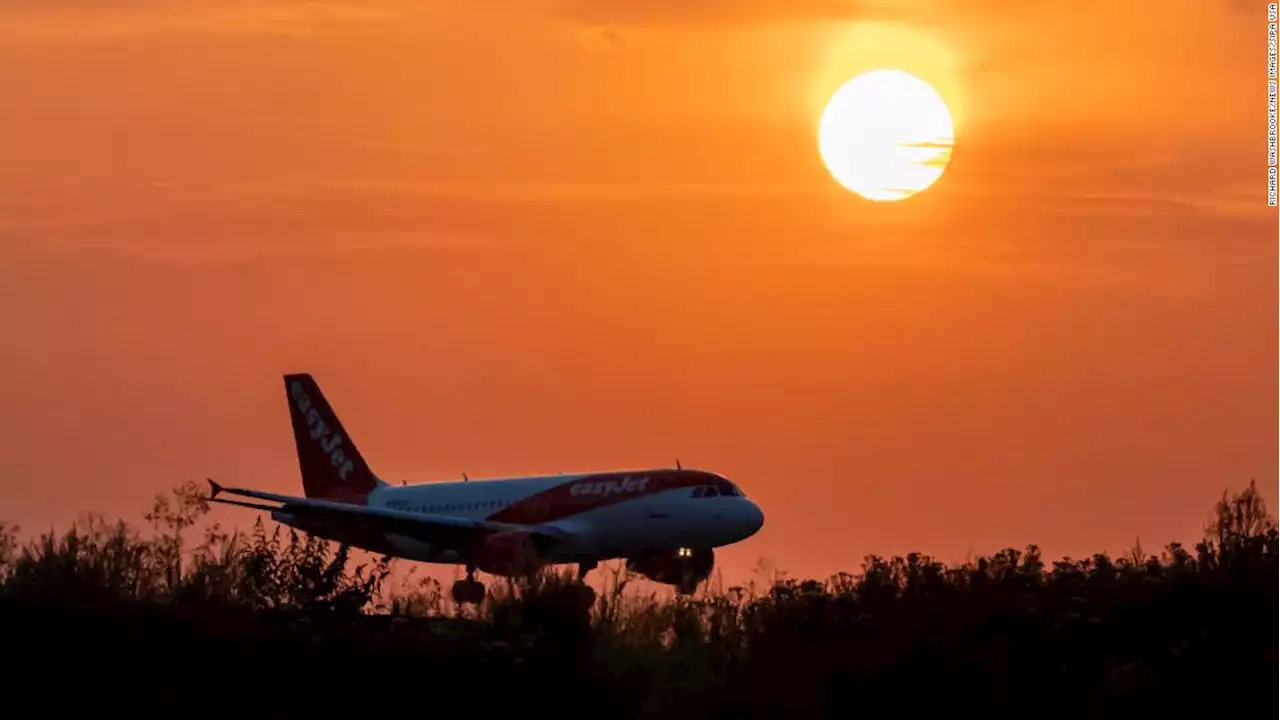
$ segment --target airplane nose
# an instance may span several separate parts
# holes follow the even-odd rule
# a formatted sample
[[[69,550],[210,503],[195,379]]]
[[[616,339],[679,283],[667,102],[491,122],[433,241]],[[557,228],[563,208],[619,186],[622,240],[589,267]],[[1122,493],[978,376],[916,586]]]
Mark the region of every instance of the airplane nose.
[[[764,520],[763,512],[759,506],[750,501],[746,501],[746,506],[743,513],[743,529],[747,536],[753,535],[762,528]]]

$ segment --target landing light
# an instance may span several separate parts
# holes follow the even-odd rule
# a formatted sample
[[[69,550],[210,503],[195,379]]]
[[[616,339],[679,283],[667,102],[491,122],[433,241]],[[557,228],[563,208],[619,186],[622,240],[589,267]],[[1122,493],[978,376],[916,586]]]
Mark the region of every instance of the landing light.
[[[691,548],[679,548],[678,555],[682,557],[687,557],[691,556],[692,552]]]

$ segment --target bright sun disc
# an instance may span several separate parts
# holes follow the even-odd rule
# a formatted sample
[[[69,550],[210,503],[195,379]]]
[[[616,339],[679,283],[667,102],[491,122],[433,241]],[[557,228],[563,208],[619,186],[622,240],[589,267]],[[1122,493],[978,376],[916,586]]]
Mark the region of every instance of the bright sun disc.
[[[954,128],[951,115],[940,94],[925,82],[901,70],[878,70],[857,76],[839,88],[824,108],[818,130],[819,151],[825,166],[839,184],[865,198],[877,201],[901,200],[927,189],[939,179],[949,161],[954,140]]]

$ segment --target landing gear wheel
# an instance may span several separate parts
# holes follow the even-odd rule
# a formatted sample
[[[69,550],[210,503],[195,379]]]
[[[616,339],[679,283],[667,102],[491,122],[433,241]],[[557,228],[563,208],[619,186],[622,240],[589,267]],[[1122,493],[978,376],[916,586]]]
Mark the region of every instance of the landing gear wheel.
[[[478,605],[483,602],[485,595],[485,587],[482,583],[473,579],[457,580],[452,587],[452,594],[454,602],[461,605],[469,603]]]
[[[584,610],[588,610],[595,604],[596,594],[593,588],[585,584],[585,576],[599,565],[597,560],[591,559],[579,563],[576,581],[565,588],[565,597],[569,603]]]

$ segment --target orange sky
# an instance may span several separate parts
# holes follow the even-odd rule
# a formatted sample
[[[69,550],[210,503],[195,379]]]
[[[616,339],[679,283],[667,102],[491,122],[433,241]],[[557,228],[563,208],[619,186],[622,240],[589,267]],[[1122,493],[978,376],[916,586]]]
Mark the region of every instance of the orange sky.
[[[804,0],[428,3],[406,0],[122,0],[97,4],[24,1],[0,8],[0,515],[32,531],[70,522],[81,509],[135,515],[155,492],[192,477],[286,492],[300,492],[280,374],[312,371],[379,474],[410,481],[685,463],[725,472],[766,509],[765,530],[719,556],[727,573],[742,576],[759,556],[796,575],[856,569],[862,554],[923,551],[951,559],[1034,541],[1055,556],[1193,538],[1215,496],[1255,478],[1277,505],[1276,212],[1264,205],[1264,2],[1177,0],[1130,2]],[[823,100],[848,77],[875,66],[902,67],[933,83],[950,103],[958,128],[953,162],[935,188],[903,204],[869,204],[835,185],[816,154],[815,126]],[[225,519],[249,525],[253,515],[224,510]]]

